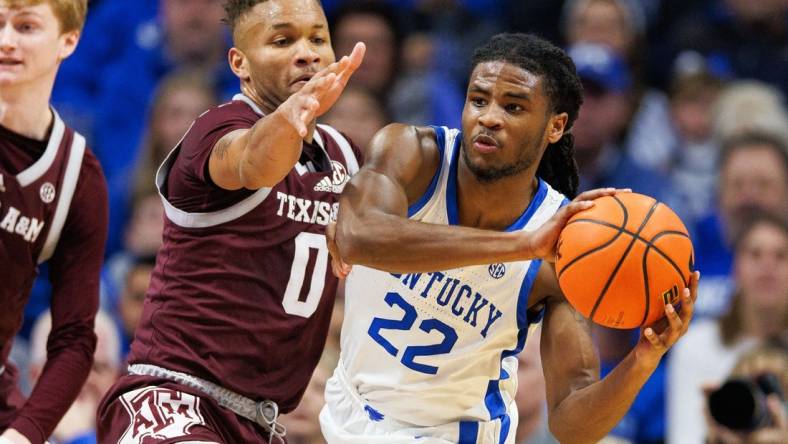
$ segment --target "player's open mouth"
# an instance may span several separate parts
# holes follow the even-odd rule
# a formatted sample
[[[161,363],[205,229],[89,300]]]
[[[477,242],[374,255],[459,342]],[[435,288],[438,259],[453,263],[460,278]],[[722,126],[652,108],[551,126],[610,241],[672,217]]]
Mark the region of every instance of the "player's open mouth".
[[[480,152],[485,154],[490,153],[497,151],[500,147],[499,141],[490,136],[481,134],[474,137],[473,142],[474,148]]]
[[[23,63],[19,60],[18,60],[7,58],[0,58],[0,66],[13,66],[20,65]]]
[[[292,85],[301,84],[301,86],[309,81],[314,75],[314,73],[309,73],[311,74],[307,74],[297,77],[292,83]]]

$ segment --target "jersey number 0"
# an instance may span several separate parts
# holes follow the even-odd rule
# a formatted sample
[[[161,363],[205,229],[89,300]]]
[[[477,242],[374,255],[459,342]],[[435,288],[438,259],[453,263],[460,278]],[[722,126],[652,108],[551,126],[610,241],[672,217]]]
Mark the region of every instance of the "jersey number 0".
[[[309,318],[316,310],[319,304],[324,287],[328,261],[328,251],[325,236],[321,234],[302,232],[295,239],[295,251],[289,279],[282,303],[284,310],[289,314]],[[304,301],[299,298],[305,281],[307,266],[313,250],[316,250],[317,255],[311,276],[309,291]]]

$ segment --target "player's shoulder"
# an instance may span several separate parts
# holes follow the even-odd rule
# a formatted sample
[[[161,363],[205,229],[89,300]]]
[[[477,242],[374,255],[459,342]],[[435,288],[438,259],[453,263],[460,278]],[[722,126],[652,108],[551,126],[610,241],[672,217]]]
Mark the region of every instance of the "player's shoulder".
[[[373,138],[370,144],[369,153],[369,157],[383,155],[400,154],[408,156],[418,153],[424,154],[437,153],[439,147],[439,130],[431,126],[419,126],[400,123],[392,123],[379,130]]]
[[[247,122],[250,127],[258,120],[262,117],[262,112],[255,108],[249,103],[234,98],[234,99],[210,108],[197,117],[194,122],[193,127],[200,127],[205,126],[212,127],[234,121],[243,122]]]

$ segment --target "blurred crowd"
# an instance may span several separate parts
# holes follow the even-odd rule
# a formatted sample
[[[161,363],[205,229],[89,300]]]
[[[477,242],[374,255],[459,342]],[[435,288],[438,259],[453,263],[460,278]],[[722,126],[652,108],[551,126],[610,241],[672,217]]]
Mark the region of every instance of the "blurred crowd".
[[[708,401],[722,383],[736,377],[753,382],[765,374],[776,376],[778,391],[788,389],[788,109],[788,0],[323,0],[336,55],[348,54],[357,40],[367,44],[367,57],[337,104],[322,118],[364,147],[378,129],[391,121],[459,127],[472,48],[501,31],[534,32],[566,47],[585,86],[585,101],[573,130],[582,188],[627,187],[665,202],[680,215],[692,237],[701,278],[696,317],[690,330],[655,373],[608,441],[637,443],[778,442],[788,434],[784,406],[769,398],[763,422],[738,428],[710,410]],[[96,325],[99,342],[94,370],[80,397],[52,437],[61,444],[91,437],[96,402],[120,371],[135,329],[161,237],[163,209],[153,182],[156,169],[197,115],[237,93],[238,82],[225,61],[229,42],[221,0],[92,0],[86,27],[75,55],[64,62],[55,86],[53,104],[60,114],[86,137],[101,162],[110,188],[110,231],[102,289],[102,310]],[[532,334],[520,360],[518,444],[554,443],[547,429],[543,379],[539,357],[538,334]],[[286,418],[290,444],[322,443],[317,417],[323,402],[323,385],[337,362],[343,306],[338,299],[326,352],[298,409]],[[30,384],[43,366],[47,320],[48,283],[37,282],[13,356]],[[638,332],[594,328],[604,375],[633,347]]]

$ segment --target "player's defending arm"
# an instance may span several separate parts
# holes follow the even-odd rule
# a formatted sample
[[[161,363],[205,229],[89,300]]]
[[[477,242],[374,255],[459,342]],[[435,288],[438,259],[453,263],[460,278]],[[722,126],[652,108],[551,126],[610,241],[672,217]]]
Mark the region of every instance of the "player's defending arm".
[[[293,94],[273,112],[259,120],[252,128],[230,132],[220,139],[213,148],[209,160],[209,172],[212,181],[221,188],[229,190],[237,190],[243,188],[252,190],[274,186],[288,174],[300,157],[303,139],[308,133],[316,118],[324,113],[334,104],[345,87],[350,77],[360,65],[366,48],[363,43],[358,43],[351,54],[321,70],[297,92]]]
[[[19,433],[33,443],[42,443],[50,435],[79,393],[83,384],[90,373],[96,341],[93,324],[99,301],[99,279],[108,227],[108,214],[107,191],[98,161],[93,156],[86,153],[79,179],[65,224],[53,255],[49,262],[49,277],[52,284],[51,310],[52,314],[52,329],[47,340],[47,362],[29,398],[12,419],[7,429],[2,436],[9,438],[9,442],[26,442],[20,439]]]
[[[346,187],[340,199],[340,207],[335,236],[336,245],[329,239],[332,255],[349,264],[357,263],[392,272],[422,272],[455,268],[470,265],[531,259],[535,257],[553,257],[555,244],[561,229],[571,215],[592,205],[589,201],[604,195],[613,194],[614,190],[597,190],[583,194],[562,209],[538,231],[531,233],[507,232],[425,223],[408,219],[408,204],[417,200],[425,191],[437,170],[440,159],[433,129],[392,123],[377,133],[365,154],[365,165]]]
[[[546,389],[550,430],[561,443],[594,443],[606,436],[625,415],[639,391],[656,368],[663,354],[685,333],[692,315],[697,291],[698,274],[692,275],[689,289],[684,290],[681,315],[666,306],[666,319],[653,327],[645,328],[636,347],[603,379],[599,379],[599,363],[589,329],[590,322],[571,307],[560,291],[552,264],[544,263],[540,269],[535,291],[545,295],[545,314],[541,340],[541,350]]]

